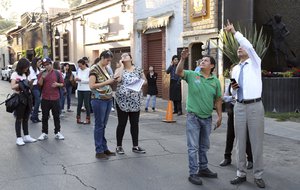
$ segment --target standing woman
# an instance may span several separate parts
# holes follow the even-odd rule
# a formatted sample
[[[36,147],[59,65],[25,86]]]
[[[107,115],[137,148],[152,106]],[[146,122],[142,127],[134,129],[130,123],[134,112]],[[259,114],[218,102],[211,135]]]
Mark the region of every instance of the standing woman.
[[[110,85],[114,83],[115,79],[110,76],[107,70],[107,65],[111,62],[113,55],[108,49],[100,54],[100,61],[92,66],[90,71],[89,78],[89,86],[91,90],[91,102],[94,113],[95,120],[94,137],[96,154],[96,158],[101,159],[107,159],[111,156],[115,156],[115,153],[110,151],[107,146],[107,141],[105,137],[105,130],[108,120],[109,115],[111,111],[112,103],[112,89]]]
[[[67,102],[67,112],[72,112],[72,110],[70,108],[71,104],[71,100],[72,88],[73,88],[72,83],[74,80],[74,75],[73,75],[71,70],[70,67],[69,63],[65,63],[64,65],[65,75],[64,82],[66,90]],[[63,110],[64,108],[64,103],[62,108]]]
[[[115,74],[116,78],[118,76],[118,83],[116,91],[116,104],[118,119],[118,124],[116,132],[117,140],[117,145],[116,152],[119,154],[124,154],[124,151],[122,147],[122,142],[125,130],[126,125],[129,117],[130,124],[131,126],[130,131],[131,133],[133,146],[132,151],[136,153],[146,153],[145,150],[138,146],[139,124],[140,108],[142,95],[141,91],[137,92],[126,88],[127,85],[133,83],[140,79],[144,79],[146,82],[146,79],[141,68],[135,67],[132,63],[132,58],[130,54],[125,53],[120,57],[122,58],[120,61],[121,67],[116,70]]]
[[[29,135],[28,128],[28,122],[30,114],[32,107],[32,97],[29,82],[31,79],[29,75],[30,73],[29,69],[30,63],[26,58],[21,58],[18,62],[17,67],[16,65],[16,70],[11,76],[11,87],[14,92],[19,94],[20,100],[20,102],[14,113],[15,117],[16,117],[15,126],[16,135],[17,137],[16,144],[20,146],[25,145],[25,143],[37,142],[35,141],[37,140],[33,138]],[[23,127],[23,132],[24,136],[22,139],[21,134],[21,124]]]
[[[179,61],[177,55],[172,56],[172,60],[171,64],[165,73],[170,74],[170,88],[169,97],[173,102],[174,108],[174,112],[172,113],[176,113],[179,115],[177,116],[182,115],[182,109],[181,98],[182,100],[181,93],[181,80],[179,76],[175,73]]]
[[[77,63],[79,68],[75,80],[76,81],[78,82],[77,89],[78,98],[77,111],[76,119],[78,124],[90,124],[90,101],[91,91],[89,85],[89,77],[90,69],[86,66],[88,66],[85,60],[83,59],[79,59]],[[86,121],[84,122],[81,121],[81,110],[83,103],[84,102],[85,109],[86,111]]]
[[[148,85],[147,97],[146,101],[145,110],[147,113],[149,104],[151,97],[152,99],[152,111],[155,111],[156,103],[156,96],[158,92],[157,87],[156,80],[157,82],[157,74],[154,70],[153,66],[150,66],[149,68],[149,72],[146,76]]]
[[[32,92],[34,100],[34,107],[30,118],[33,123],[41,122],[41,121],[38,117],[38,113],[41,100],[40,97],[41,94],[39,85],[37,83],[37,77],[40,72],[41,59],[37,57],[33,58],[29,71],[30,71],[31,80],[32,79],[33,79],[33,83]]]

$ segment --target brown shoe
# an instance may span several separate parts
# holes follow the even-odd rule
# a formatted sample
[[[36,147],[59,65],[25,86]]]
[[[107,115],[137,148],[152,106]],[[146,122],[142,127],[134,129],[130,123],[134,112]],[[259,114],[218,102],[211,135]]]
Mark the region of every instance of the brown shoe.
[[[80,116],[76,116],[77,124],[83,124],[83,122],[81,120]]]
[[[108,150],[104,151],[104,155],[105,154],[108,156],[116,156],[116,153],[114,152],[109,151],[111,150]]]
[[[90,117],[88,116],[87,115],[86,120],[84,123],[85,124],[90,124]]]
[[[96,156],[95,157],[102,160],[107,160],[110,158],[104,153],[96,153]]]

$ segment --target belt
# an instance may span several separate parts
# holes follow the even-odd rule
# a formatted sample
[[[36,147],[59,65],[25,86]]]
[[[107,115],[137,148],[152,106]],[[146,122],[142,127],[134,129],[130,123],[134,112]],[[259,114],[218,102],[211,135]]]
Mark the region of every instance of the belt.
[[[238,101],[237,99],[237,102],[244,104],[249,104],[257,102],[259,102],[263,99],[261,98],[255,98],[257,99],[253,99]]]

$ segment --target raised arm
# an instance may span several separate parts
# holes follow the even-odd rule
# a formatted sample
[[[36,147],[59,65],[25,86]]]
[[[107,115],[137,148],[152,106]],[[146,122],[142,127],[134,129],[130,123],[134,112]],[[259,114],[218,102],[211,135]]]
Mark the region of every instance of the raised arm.
[[[184,63],[189,54],[189,52],[188,48],[185,48],[181,53],[181,58],[176,68],[176,74],[181,77],[184,77]]]
[[[254,63],[258,66],[261,66],[261,60],[259,56],[257,54],[252,45],[249,41],[249,40],[244,37],[240,32],[236,31],[232,23],[231,24],[229,20],[227,20],[227,24],[224,29],[228,32],[231,32],[240,45],[247,53],[249,57],[252,61]]]

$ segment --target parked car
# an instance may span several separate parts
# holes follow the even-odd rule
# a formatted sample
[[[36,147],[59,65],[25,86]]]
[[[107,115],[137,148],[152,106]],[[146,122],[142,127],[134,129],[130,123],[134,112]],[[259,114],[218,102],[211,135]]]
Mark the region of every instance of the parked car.
[[[12,72],[12,65],[9,65],[5,66],[5,67],[1,69],[1,79],[4,80],[10,81],[10,79]]]

